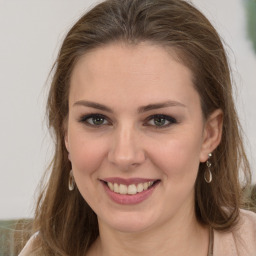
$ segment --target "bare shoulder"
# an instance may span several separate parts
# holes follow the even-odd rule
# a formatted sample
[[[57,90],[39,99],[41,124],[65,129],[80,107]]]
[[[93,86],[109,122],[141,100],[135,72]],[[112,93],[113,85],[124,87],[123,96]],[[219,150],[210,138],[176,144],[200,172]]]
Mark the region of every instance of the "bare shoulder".
[[[30,256],[34,255],[33,252],[35,248],[39,238],[39,232],[36,232],[28,241],[25,246],[22,250],[18,256]]]

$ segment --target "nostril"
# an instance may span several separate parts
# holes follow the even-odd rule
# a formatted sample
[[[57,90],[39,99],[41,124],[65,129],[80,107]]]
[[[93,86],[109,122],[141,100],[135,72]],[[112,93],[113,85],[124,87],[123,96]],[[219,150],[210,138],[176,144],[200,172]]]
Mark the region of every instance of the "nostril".
[[[128,151],[117,151],[113,152],[110,152],[108,156],[108,160],[112,163],[118,166],[120,166],[120,169],[126,169],[132,166],[133,167],[135,167],[141,164],[145,161],[145,157],[143,153],[144,152]]]

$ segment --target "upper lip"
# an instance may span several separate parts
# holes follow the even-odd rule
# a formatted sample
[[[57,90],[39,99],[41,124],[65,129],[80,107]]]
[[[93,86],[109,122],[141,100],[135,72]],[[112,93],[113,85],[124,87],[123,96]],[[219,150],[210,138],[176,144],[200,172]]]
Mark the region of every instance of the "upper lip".
[[[154,181],[152,182],[159,180],[159,179],[142,178],[132,178],[126,179],[119,177],[110,177],[108,178],[100,179],[101,181],[114,183],[126,185],[136,184],[135,185],[142,183],[149,182]]]

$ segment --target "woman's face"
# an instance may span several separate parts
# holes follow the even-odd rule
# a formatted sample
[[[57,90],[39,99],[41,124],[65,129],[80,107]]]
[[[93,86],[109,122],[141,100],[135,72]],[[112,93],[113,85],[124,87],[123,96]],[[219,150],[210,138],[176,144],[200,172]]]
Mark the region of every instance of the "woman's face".
[[[199,163],[207,160],[208,149],[206,145],[207,133],[201,110],[199,95],[193,87],[191,71],[173,58],[164,48],[144,43],[136,46],[129,46],[125,44],[115,43],[92,51],[83,56],[76,65],[72,74],[69,101],[69,115],[65,140],[67,149],[69,153],[76,184],[81,194],[98,216],[99,224],[121,231],[133,232],[146,230],[170,222],[178,216],[185,218],[194,214],[194,187],[198,171]]]

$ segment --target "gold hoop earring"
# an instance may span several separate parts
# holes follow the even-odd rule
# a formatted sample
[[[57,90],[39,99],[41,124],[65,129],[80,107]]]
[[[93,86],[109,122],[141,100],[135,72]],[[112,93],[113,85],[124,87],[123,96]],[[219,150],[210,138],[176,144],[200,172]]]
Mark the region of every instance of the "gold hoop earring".
[[[210,169],[212,164],[211,163],[209,160],[212,156],[212,153],[209,153],[208,155],[208,159],[206,163],[207,169],[208,170],[205,170],[204,174],[204,178],[205,180],[208,184],[212,182],[212,176],[211,169]]]
[[[73,171],[71,170],[69,174],[68,186],[69,190],[69,191],[73,191],[75,186],[74,176],[73,175]]]

